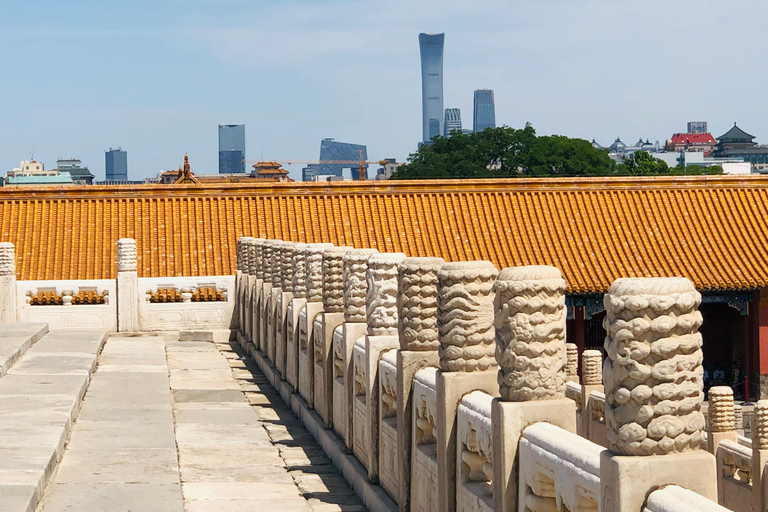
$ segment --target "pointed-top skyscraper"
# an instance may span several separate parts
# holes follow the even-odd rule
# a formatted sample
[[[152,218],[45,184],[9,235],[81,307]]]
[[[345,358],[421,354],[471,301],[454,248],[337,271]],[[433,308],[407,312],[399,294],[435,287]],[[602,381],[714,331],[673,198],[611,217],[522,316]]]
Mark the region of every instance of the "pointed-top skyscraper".
[[[443,135],[443,118],[444,114],[443,99],[443,65],[444,33],[436,34],[420,33],[419,40],[421,59],[422,81],[423,142],[429,142],[433,136]]]

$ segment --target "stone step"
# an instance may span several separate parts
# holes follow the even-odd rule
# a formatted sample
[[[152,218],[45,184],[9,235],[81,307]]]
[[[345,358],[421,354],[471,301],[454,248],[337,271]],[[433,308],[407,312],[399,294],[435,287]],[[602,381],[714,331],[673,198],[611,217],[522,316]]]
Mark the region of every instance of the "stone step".
[[[67,329],[50,331],[30,347],[0,380],[0,503],[4,512],[33,512],[51,475],[60,459],[97,361],[97,356],[104,344],[107,332],[103,329]]]
[[[14,364],[31,346],[42,338],[49,331],[47,323],[12,323],[10,324],[0,324],[0,377],[6,374]]]

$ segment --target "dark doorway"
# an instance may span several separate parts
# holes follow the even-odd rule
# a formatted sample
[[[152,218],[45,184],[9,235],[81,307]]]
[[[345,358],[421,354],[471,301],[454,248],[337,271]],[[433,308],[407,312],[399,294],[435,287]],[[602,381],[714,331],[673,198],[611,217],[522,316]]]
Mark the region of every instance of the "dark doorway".
[[[746,322],[738,310],[724,303],[702,303],[699,308],[703,318],[703,323],[700,329],[703,340],[703,354],[705,374],[705,389],[714,385],[727,385],[733,388],[735,397],[743,398],[744,394],[745,356]]]

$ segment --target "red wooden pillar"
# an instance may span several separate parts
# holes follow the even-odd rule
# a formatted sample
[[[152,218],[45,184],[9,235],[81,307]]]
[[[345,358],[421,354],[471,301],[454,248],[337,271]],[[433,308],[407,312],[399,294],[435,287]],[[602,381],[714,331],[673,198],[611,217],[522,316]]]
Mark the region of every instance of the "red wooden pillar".
[[[574,342],[578,348],[579,359],[578,372],[579,376],[581,376],[582,354],[585,349],[585,327],[584,306],[573,306],[574,326],[574,335],[575,333]]]
[[[768,287],[755,292],[752,305],[754,314],[752,340],[757,350],[756,369],[759,374],[759,399],[763,399],[768,398]]]

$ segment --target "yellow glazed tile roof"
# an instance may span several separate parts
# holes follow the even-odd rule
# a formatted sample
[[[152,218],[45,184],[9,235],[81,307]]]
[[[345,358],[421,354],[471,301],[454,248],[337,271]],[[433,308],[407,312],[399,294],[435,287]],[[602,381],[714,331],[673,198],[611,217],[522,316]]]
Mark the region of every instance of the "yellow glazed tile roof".
[[[13,241],[17,251],[17,275],[19,279],[100,279],[116,277],[116,241],[124,236],[137,239],[140,277],[219,275],[235,273],[237,237],[245,235],[376,248],[380,251],[399,251],[411,256],[440,256],[450,261],[488,258],[500,268],[528,264],[552,264],[564,271],[571,294],[604,292],[615,278],[626,276],[687,276],[702,290],[748,289],[768,286],[768,176],[718,177],[535,179],[444,181],[216,184],[191,185],[91,186],[57,186],[0,189],[0,241]]]

